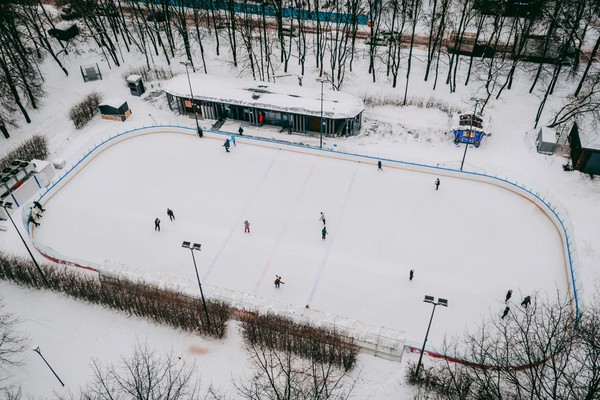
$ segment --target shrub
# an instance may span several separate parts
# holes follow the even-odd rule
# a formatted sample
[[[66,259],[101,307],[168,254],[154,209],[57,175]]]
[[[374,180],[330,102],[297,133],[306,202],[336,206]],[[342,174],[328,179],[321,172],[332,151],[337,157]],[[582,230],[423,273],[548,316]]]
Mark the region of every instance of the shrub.
[[[192,332],[198,332],[217,338],[221,338],[225,335],[227,322],[230,316],[230,309],[225,304],[207,301],[207,307],[210,320],[210,325],[206,323],[202,305],[199,299],[187,296],[181,293],[167,291],[141,283],[103,277],[98,278],[97,274],[85,273],[78,269],[54,268],[44,265],[39,266],[46,277],[49,285],[48,289],[96,304],[100,304],[129,314],[147,318],[155,322]],[[10,256],[0,252],[0,279],[12,281],[30,287],[42,289],[46,288],[42,278],[31,261],[15,256]]]
[[[239,316],[242,322],[244,339],[253,344],[260,344],[270,348],[285,351],[290,351],[295,354],[317,362],[332,364],[342,368],[346,371],[353,369],[356,364],[358,349],[350,340],[342,336],[338,332],[307,325],[298,324],[288,319],[271,314],[261,315],[254,313],[244,313]]]
[[[36,135],[22,143],[22,144],[12,151],[7,154],[4,158],[0,159],[0,169],[7,167],[12,161],[18,159],[18,160],[29,161],[36,159],[43,160],[47,158],[48,154],[48,145],[45,137]]]
[[[77,129],[81,128],[95,116],[99,111],[98,107],[101,101],[101,95],[96,92],[92,92],[86,96],[83,100],[71,108],[69,112],[69,117]]]

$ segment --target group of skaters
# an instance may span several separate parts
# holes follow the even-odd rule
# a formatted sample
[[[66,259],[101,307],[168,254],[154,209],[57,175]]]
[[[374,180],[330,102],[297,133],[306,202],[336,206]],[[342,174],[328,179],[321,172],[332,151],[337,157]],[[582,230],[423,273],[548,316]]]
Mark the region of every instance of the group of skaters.
[[[166,213],[170,220],[171,221],[175,220],[175,216],[173,210],[172,210],[169,208],[168,207]],[[161,222],[161,220],[157,217],[154,222],[155,231],[156,231],[160,232],[161,228],[160,226]]]
[[[524,297],[524,298],[521,303],[521,306],[527,309],[531,302],[531,296],[527,295],[529,296]],[[505,299],[505,304],[508,304],[513,292],[512,289],[509,289],[506,294]],[[506,306],[501,317],[501,319],[503,319],[509,314],[510,310],[510,309],[509,305],[506,305]]]
[[[230,137],[231,138],[227,138],[224,143],[223,146],[225,148],[226,152],[230,152],[231,145],[236,146],[236,137],[233,133]],[[240,126],[238,130],[238,134],[241,136],[243,135],[244,129]]]
[[[46,211],[38,201],[34,201],[33,203],[33,207],[30,208],[30,212],[28,216],[28,223],[33,223],[35,227],[40,226],[39,220],[43,217],[42,213]]]

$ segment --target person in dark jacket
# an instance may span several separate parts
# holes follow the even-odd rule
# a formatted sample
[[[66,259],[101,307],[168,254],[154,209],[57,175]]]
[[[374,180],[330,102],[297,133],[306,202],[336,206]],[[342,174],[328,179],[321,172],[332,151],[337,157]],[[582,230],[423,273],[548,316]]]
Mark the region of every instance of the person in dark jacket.
[[[439,190],[438,189],[440,185],[440,181],[438,177],[434,183],[435,185],[435,190]]]
[[[175,220],[174,212],[171,209],[167,208],[167,214],[169,217],[171,221]]]
[[[382,166],[382,162],[380,161],[378,161],[378,170],[379,170],[383,171]]]
[[[39,226],[41,225],[36,221],[31,213],[30,213],[28,217],[28,223],[31,223],[34,224],[36,227]]]
[[[326,239],[326,235],[328,234],[326,227],[323,227],[322,230],[322,239],[324,240]]]
[[[39,209],[42,212],[46,211],[45,210],[39,202],[35,201],[33,203],[34,207]]]
[[[225,148],[226,152],[231,152],[229,151],[230,147],[230,140],[228,139],[226,139],[224,145],[223,145]]]
[[[156,218],[154,222],[155,224],[155,231],[159,231],[160,233],[160,222],[161,222],[159,218]]]
[[[282,280],[281,276],[276,275],[276,278],[274,282],[275,288],[279,288],[280,286],[280,284],[285,284]]]
[[[240,136],[243,135],[244,129],[240,126],[238,130],[238,132]]]
[[[414,269],[411,269],[409,273],[409,280],[412,281],[414,276]]]
[[[245,220],[244,223],[244,233],[250,233],[250,224],[248,220]]]

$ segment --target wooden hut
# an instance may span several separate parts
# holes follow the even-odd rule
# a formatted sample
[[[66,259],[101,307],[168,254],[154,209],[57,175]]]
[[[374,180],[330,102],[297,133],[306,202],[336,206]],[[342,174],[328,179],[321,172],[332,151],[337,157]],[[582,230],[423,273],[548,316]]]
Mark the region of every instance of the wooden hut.
[[[101,117],[104,119],[119,121],[124,121],[131,115],[131,111],[128,106],[127,101],[120,99],[108,99],[99,104],[99,108],[101,113]]]

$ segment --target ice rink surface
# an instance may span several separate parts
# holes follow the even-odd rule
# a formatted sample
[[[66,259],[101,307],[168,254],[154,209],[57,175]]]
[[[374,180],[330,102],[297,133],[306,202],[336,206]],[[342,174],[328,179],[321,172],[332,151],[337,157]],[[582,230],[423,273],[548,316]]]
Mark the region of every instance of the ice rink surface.
[[[559,233],[545,214],[526,198],[489,184],[442,176],[438,192],[433,185],[438,175],[409,171],[385,161],[379,172],[373,160],[351,161],[330,158],[327,153],[302,154],[290,148],[274,149],[247,138],[239,138],[229,154],[222,146],[224,138],[205,137],[201,140],[192,134],[166,133],[135,136],[102,151],[61,189],[47,195],[43,223],[33,231],[34,239],[65,255],[99,263],[109,260],[127,265],[153,279],[196,279],[189,251],[180,246],[184,240],[203,244],[196,256],[202,284],[248,293],[264,298],[352,318],[371,324],[404,331],[410,343],[422,340],[432,307],[422,301],[425,294],[448,299],[450,307],[437,311],[429,343],[434,347],[441,345],[444,335],[454,336],[481,323],[481,317],[501,314],[507,289],[514,290],[512,306],[517,307],[522,297],[540,291],[567,290],[567,279]],[[321,237],[320,211],[326,214],[328,236],[324,241]],[[285,284],[275,290],[273,283],[275,274],[281,275]],[[161,232],[154,231],[154,218],[161,218]],[[170,221],[166,213],[167,206],[174,211],[176,220]],[[243,233],[246,218],[251,224],[251,233]],[[410,269],[416,270],[413,282],[408,279]]]

